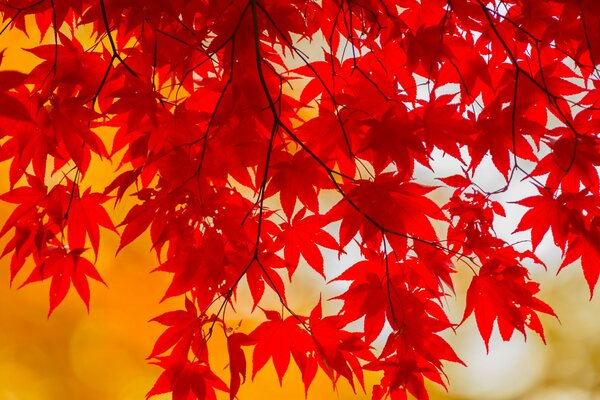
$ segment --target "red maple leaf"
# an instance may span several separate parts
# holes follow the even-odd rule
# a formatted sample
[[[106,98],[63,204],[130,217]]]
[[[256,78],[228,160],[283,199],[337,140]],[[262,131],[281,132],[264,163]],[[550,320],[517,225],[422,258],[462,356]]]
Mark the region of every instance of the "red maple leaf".
[[[186,359],[190,348],[200,360],[208,360],[208,355],[203,327],[206,324],[210,324],[214,319],[203,314],[199,314],[193,302],[186,298],[185,301],[185,310],[170,311],[156,317],[151,320],[168,327],[159,337],[156,341],[153,349],[148,358],[158,358],[172,348],[171,356]]]
[[[241,384],[245,382],[246,378],[246,358],[242,349],[241,346],[247,346],[253,344],[254,340],[248,335],[238,332],[227,335],[227,345],[229,358],[230,380],[229,390],[230,392],[230,400],[233,400],[236,396]]]
[[[0,71],[0,117],[4,117],[21,121],[30,121],[31,117],[30,113],[26,106],[23,103],[22,95],[16,94],[11,94],[9,90],[22,85],[28,76],[19,71]]]
[[[585,279],[588,285],[591,298],[600,275],[600,266],[598,262],[600,255],[600,217],[596,216],[591,221],[589,228],[579,232],[579,235],[574,238],[569,244],[563,261],[560,266],[559,271],[576,260],[581,258],[581,265]]]
[[[0,237],[6,235],[11,229],[15,229],[14,237],[8,242],[3,251],[2,256],[6,255],[13,251],[10,268],[10,277],[11,283],[23,266],[26,258],[33,253],[39,254],[44,250],[45,242],[52,230],[46,232],[49,227],[44,224],[44,213],[39,208],[44,204],[47,194],[47,187],[35,176],[27,175],[28,186],[19,187],[1,195],[0,198],[4,201],[19,204],[7,218],[0,232]]]
[[[524,198],[516,203],[529,208],[523,216],[516,229],[518,231],[531,229],[531,234],[533,249],[535,250],[548,230],[552,232],[554,243],[564,251],[573,234],[577,234],[588,226],[593,217],[598,216],[600,212],[598,199],[594,196],[590,196],[587,191],[572,193],[564,192],[557,195],[546,189],[537,188],[541,195]]]
[[[84,247],[86,234],[89,239],[95,254],[97,256],[99,248],[100,236],[99,226],[117,232],[107,212],[102,204],[110,198],[100,193],[91,192],[90,188],[87,189],[79,196],[79,186],[74,186],[75,192],[70,200],[68,212],[66,216],[68,229],[68,239],[70,246],[77,247]]]
[[[215,374],[211,370],[208,365],[198,362],[182,361],[168,357],[160,360],[157,364],[166,370],[159,376],[155,384],[146,395],[146,399],[163,393],[172,392],[172,400],[217,400],[216,391],[228,392],[229,391],[225,383]]]
[[[49,308],[48,316],[50,316],[55,309],[65,298],[72,284],[89,311],[90,292],[89,287],[88,278],[91,278],[105,284],[105,283],[92,263],[80,255],[86,250],[78,248],[68,250],[55,246],[55,248],[49,248],[47,252],[42,255],[41,261],[34,269],[29,276],[20,286],[21,287],[31,283],[40,281],[51,278]]]
[[[494,321],[497,321],[501,336],[506,341],[510,339],[515,329],[519,331],[526,337],[525,326],[539,334],[544,341],[544,332],[538,313],[544,313],[555,316],[553,309],[535,296],[539,291],[539,285],[535,282],[530,280],[527,269],[519,265],[511,265],[500,259],[492,259],[482,266],[478,275],[473,278],[467,293],[467,301],[463,321],[474,312],[478,328],[488,350]]]
[[[597,142],[596,138],[587,136],[569,137],[569,130],[565,131],[564,128],[556,128],[555,132],[562,133],[558,140],[552,140],[550,143],[552,147],[552,153],[547,155],[539,161],[532,173],[535,175],[543,175],[548,174],[547,183],[548,187],[555,189],[560,187],[564,192],[577,193],[583,187],[597,192],[599,188],[599,178],[597,168],[600,164],[600,146]]]
[[[282,208],[287,218],[291,218],[294,212],[297,199],[310,210],[314,213],[319,213],[319,207],[318,196],[320,189],[329,188],[331,183],[318,164],[304,150],[300,150],[292,155],[285,152],[279,155],[280,160],[274,160],[271,167],[274,171],[272,176],[265,189],[265,198],[268,198],[278,193]]]
[[[312,336],[322,369],[329,375],[333,382],[336,382],[339,376],[344,377],[355,390],[354,376],[364,390],[364,380],[362,368],[359,359],[369,361],[374,359],[369,347],[364,341],[361,334],[347,331],[342,329],[347,323],[340,315],[323,316],[320,301],[310,314],[309,323]]]
[[[369,159],[373,161],[373,165],[376,173],[381,173],[392,161],[396,167],[400,175],[411,177],[414,171],[414,163],[418,162],[425,166],[429,166],[429,161],[426,156],[427,152],[422,139],[419,134],[419,124],[412,115],[408,114],[406,108],[399,106],[389,108],[382,116],[380,120],[368,120],[364,122],[369,128],[364,137],[364,141],[360,147],[362,153]]]
[[[284,319],[279,312],[263,310],[267,319],[258,326],[249,336],[256,343],[253,353],[253,377],[271,358],[281,385],[284,376],[288,368],[291,356],[300,370],[305,387],[307,391],[316,373],[317,367],[314,344],[311,339],[310,335],[303,326],[305,318],[298,316],[290,316]]]
[[[356,263],[333,281],[351,281],[350,286],[346,292],[335,298],[345,301],[340,313],[350,322],[354,321],[364,316],[364,324],[365,342],[372,343],[382,331],[386,318],[386,312],[389,302],[384,280],[385,270],[382,261],[373,261],[369,260]]]
[[[384,173],[376,177],[374,181],[360,180],[347,185],[347,195],[328,213],[327,217],[334,221],[341,219],[340,234],[340,246],[346,246],[358,232],[364,243],[375,245],[381,243],[381,233],[385,233],[394,250],[401,254],[406,252],[406,238],[415,237],[422,240],[437,241],[437,236],[430,219],[445,219],[439,207],[425,195],[434,189],[412,182],[408,182],[399,175],[391,173]]]
[[[282,231],[276,238],[274,243],[275,249],[284,248],[284,259],[291,279],[299,263],[300,254],[304,258],[311,268],[324,277],[324,264],[322,252],[316,245],[334,250],[343,251],[333,236],[322,229],[327,222],[321,215],[311,215],[305,216],[306,209],[301,209],[289,223],[285,223],[281,225]]]

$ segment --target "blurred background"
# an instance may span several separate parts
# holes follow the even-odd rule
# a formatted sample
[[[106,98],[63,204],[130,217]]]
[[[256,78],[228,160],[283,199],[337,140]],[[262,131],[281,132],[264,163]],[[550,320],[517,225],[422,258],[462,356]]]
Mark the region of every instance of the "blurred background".
[[[159,324],[147,322],[158,314],[184,306],[180,298],[158,304],[168,283],[168,276],[150,273],[158,261],[151,255],[148,237],[142,237],[115,257],[118,239],[115,234],[104,232],[97,267],[109,287],[92,283],[90,314],[73,291],[48,320],[47,316],[49,281],[15,290],[29,273],[26,267],[11,288],[9,284],[8,258],[0,259],[0,400],[142,400],[162,370],[145,361],[162,329]],[[597,297],[591,300],[580,270],[573,264],[556,276],[559,256],[547,237],[540,247],[540,256],[549,266],[548,272],[536,266],[531,275],[543,284],[540,298],[553,306],[560,319],[544,318],[547,344],[534,334],[526,340],[518,334],[507,344],[495,332],[488,355],[472,318],[454,333],[445,336],[469,367],[447,365],[449,391],[432,385],[430,393],[433,400],[600,400],[600,302]],[[273,366],[269,365],[252,381],[248,380],[237,395],[242,400],[258,398],[300,400],[305,398],[299,372],[293,363],[280,388]],[[40,41],[32,30],[30,38],[19,32],[6,31],[0,38],[0,51],[7,48],[1,69],[31,70],[36,61],[30,54],[19,49],[36,46]],[[347,384],[341,382],[336,391],[324,375],[319,373],[308,394],[308,399],[370,399],[369,387],[379,379],[375,376],[367,375],[367,393],[354,393]],[[311,274],[297,277],[289,295],[302,312],[315,305],[323,282]],[[227,355],[223,339],[216,334],[212,341],[213,368],[227,381]],[[100,168],[114,168],[105,162],[93,166],[84,182],[100,189],[107,184],[107,175]],[[335,257],[327,258],[328,278],[336,277],[344,266],[352,263],[352,253],[340,260]],[[454,322],[460,321],[464,305],[450,297],[446,306]],[[463,297],[471,277],[468,273],[457,277],[457,293]],[[250,313],[241,314],[242,330],[248,333],[256,323]],[[10,205],[0,202],[0,226],[11,211]],[[526,197],[517,186],[517,193],[506,193],[504,201]],[[0,180],[0,193],[8,191],[8,179]],[[7,176],[8,163],[0,163],[0,176]],[[120,222],[124,208],[120,207],[113,213]],[[1,239],[0,248],[5,245],[7,239]]]

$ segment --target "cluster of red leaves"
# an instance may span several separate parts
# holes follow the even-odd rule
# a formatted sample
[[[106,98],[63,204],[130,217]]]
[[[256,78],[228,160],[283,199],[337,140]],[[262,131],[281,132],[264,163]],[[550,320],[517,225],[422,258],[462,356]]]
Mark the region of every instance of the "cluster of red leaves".
[[[440,334],[457,326],[448,319],[441,299],[453,292],[453,274],[460,265],[473,271],[464,318],[473,313],[487,347],[495,322],[504,340],[528,328],[544,337],[539,313],[554,314],[551,308],[536,297],[539,289],[522,262],[537,259],[534,252],[548,231],[565,256],[561,268],[579,259],[591,293],[600,275],[597,259],[600,254],[599,116],[600,2],[552,0],[290,0],[173,0],[9,0],[0,2],[1,34],[8,29],[39,30],[45,43],[27,50],[41,61],[30,73],[0,70],[0,160],[10,163],[10,190],[0,198],[16,205],[0,232],[10,237],[2,255],[10,255],[11,281],[30,260],[34,268],[22,285],[50,278],[50,314],[73,285],[85,304],[89,305],[88,277],[103,282],[92,262],[83,256],[88,246],[98,253],[101,228],[120,232],[120,250],[148,230],[160,264],[156,269],[173,276],[164,296],[185,298],[185,309],[163,314],[154,320],[165,327],[149,357],[164,370],[147,396],[171,391],[173,399],[215,399],[217,391],[228,392],[233,400],[246,376],[246,347],[253,347],[252,377],[271,359],[281,382],[292,358],[300,370],[307,391],[319,368],[335,382],[341,377],[364,388],[363,370],[382,372],[381,382],[373,388],[373,399],[427,399],[426,379],[444,385],[443,361],[462,362]],[[334,280],[348,282],[348,289],[336,297],[342,304],[340,313],[324,317],[320,301],[307,317],[296,313],[285,294],[302,262],[325,278],[324,248],[341,253],[356,243],[363,257]],[[506,214],[497,194],[506,192],[517,176],[529,181],[539,194],[516,201],[527,209],[515,230],[531,232],[532,250],[520,251],[494,232],[495,219]],[[261,306],[266,289],[276,292],[285,312],[264,310],[265,317],[251,333],[238,332],[225,321],[225,309],[235,307],[238,285],[248,284],[254,308]],[[414,181],[417,165],[439,174],[431,160],[442,152],[465,171],[439,180],[454,193],[446,201],[432,201],[433,188]],[[227,337],[230,379],[228,386],[213,371],[208,355],[209,341],[216,327]],[[118,159],[118,173],[106,188],[80,190],[93,159]],[[504,179],[499,190],[485,193],[473,179],[487,156]],[[117,203],[128,194],[139,200],[115,229],[103,205],[111,198]],[[330,209],[323,202],[323,193],[336,193],[338,203]],[[382,333],[387,338],[380,352],[370,346]],[[347,327],[358,320],[362,327],[358,332]]]

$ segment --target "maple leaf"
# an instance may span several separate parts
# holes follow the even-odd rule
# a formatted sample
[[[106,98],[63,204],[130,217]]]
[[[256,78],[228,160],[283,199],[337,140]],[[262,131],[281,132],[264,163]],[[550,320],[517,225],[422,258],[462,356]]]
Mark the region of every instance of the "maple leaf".
[[[460,151],[460,145],[472,143],[473,139],[477,131],[473,122],[469,119],[459,117],[457,113],[459,104],[450,104],[455,96],[453,95],[441,95],[432,98],[425,107],[416,110],[420,115],[421,122],[424,132],[424,140],[430,149],[433,145],[457,159],[462,160],[463,157]]]
[[[168,327],[159,337],[156,341],[151,353],[147,358],[158,358],[172,348],[171,356],[176,356],[182,358],[186,358],[190,348],[200,360],[208,361],[205,335],[203,330],[203,326],[212,322],[212,319],[203,314],[199,314],[193,302],[186,298],[185,301],[185,310],[170,311],[156,317],[151,320]]]
[[[91,161],[91,150],[100,156],[108,158],[109,156],[104,144],[97,134],[90,129],[91,122],[99,117],[97,113],[85,106],[80,99],[55,96],[49,99],[47,105],[40,110],[39,128],[48,133],[58,145],[55,155],[62,160],[72,160],[84,175]]]
[[[347,134],[342,130],[338,116],[329,108],[321,104],[319,110],[318,116],[310,119],[304,123],[296,130],[298,136],[313,153],[328,167],[348,176],[354,176],[356,170],[356,166],[349,153],[348,140]],[[305,91],[310,87],[310,84],[306,86]]]
[[[552,142],[552,152],[540,160],[531,174],[538,175],[543,175],[548,174],[547,182],[547,186],[551,188],[557,188],[560,186],[564,191],[575,193],[579,191],[582,186],[597,192],[599,187],[599,180],[597,168],[600,163],[599,146],[595,138],[583,136],[573,138],[568,136],[568,131],[557,140]],[[560,128],[554,130],[561,132]]]
[[[147,198],[143,204],[137,204],[132,207],[127,214],[122,222],[117,227],[125,225],[125,228],[121,235],[120,243],[117,252],[118,252],[125,246],[141,235],[140,234],[146,230],[151,223],[159,208],[160,204],[159,202],[152,198]]]
[[[57,247],[53,249],[51,247],[46,254],[42,254],[42,261],[34,269],[29,276],[19,287],[20,288],[28,284],[51,278],[49,308],[48,316],[50,316],[55,309],[65,298],[72,283],[89,312],[90,292],[88,278],[96,280],[106,285],[93,264],[88,260],[80,256],[86,250],[79,248],[67,250]]]
[[[589,229],[586,229],[582,232],[569,243],[564,259],[559,268],[559,271],[576,260],[581,258],[581,265],[585,279],[588,285],[590,293],[590,299],[593,295],[600,273],[600,268],[598,261],[600,254],[600,218],[596,215],[591,221]]]
[[[516,203],[529,208],[517,226],[516,231],[521,231],[531,229],[531,234],[533,249],[535,250],[547,232],[551,231],[554,239],[554,243],[564,251],[572,232],[586,224],[583,219],[589,220],[598,213],[598,199],[588,195],[585,191],[573,194],[568,192],[555,195],[547,189],[538,188],[540,195],[524,198]]]
[[[330,182],[316,162],[304,151],[301,150],[290,156],[286,153],[280,157],[290,158],[274,162],[271,168],[275,171],[267,185],[265,191],[265,198],[268,198],[279,192],[280,201],[284,212],[287,218],[291,218],[293,214],[297,200],[300,200],[308,209],[314,213],[319,213],[318,193],[320,188],[327,188],[331,186]]]
[[[183,361],[169,357],[159,360],[158,365],[166,369],[158,378],[155,384],[146,395],[146,399],[163,393],[172,392],[172,396],[173,400],[188,400],[192,399],[211,400],[217,400],[216,391],[228,392],[229,391],[225,383],[216,375],[211,370],[208,365],[197,362]]]
[[[342,252],[343,250],[338,244],[334,237],[321,228],[327,223],[320,215],[311,215],[305,216],[306,209],[301,209],[294,217],[290,223],[285,223],[281,225],[282,231],[276,238],[274,242],[275,249],[283,247],[284,251],[284,259],[291,279],[299,263],[300,254],[305,259],[311,268],[324,277],[324,265],[323,256],[317,245]]]
[[[261,262],[253,262],[250,266],[245,274],[253,301],[253,310],[257,307],[262,298],[267,285],[280,297],[283,302],[286,302],[285,285],[276,269],[283,267],[283,261],[276,255],[264,252],[257,257],[262,258]]]
[[[393,161],[400,175],[411,177],[414,171],[414,163],[418,162],[425,166],[429,166],[429,162],[426,156],[427,153],[419,133],[419,126],[406,109],[398,106],[391,108],[384,113],[380,120],[364,121],[369,128],[364,137],[364,142],[361,147],[362,152],[371,152],[367,158],[373,160],[373,164],[376,173],[380,173]]]
[[[396,332],[390,335],[380,358],[366,365],[365,370],[381,370],[384,374],[380,384],[373,387],[373,399],[383,399],[389,394],[392,399],[400,398],[407,399],[407,393],[412,394],[417,400],[428,400],[429,396],[425,386],[425,379],[427,378],[441,385],[446,388],[441,369],[441,360],[446,360],[463,364],[448,343],[438,335],[429,334],[420,338],[421,348],[414,349],[406,345],[403,332]],[[424,354],[420,354],[423,348],[427,349]]]
[[[263,311],[268,320],[261,323],[249,336],[256,344],[253,351],[253,378],[269,359],[272,359],[280,384],[288,368],[291,356],[300,370],[305,387],[307,391],[316,373],[317,367],[315,352],[315,346],[310,335],[303,326],[305,318],[298,316],[290,316],[284,319],[279,312],[264,310]]]
[[[68,238],[70,246],[77,247],[83,247],[85,240],[85,234],[88,236],[95,254],[97,257],[99,246],[100,236],[99,225],[115,232],[117,231],[110,218],[110,217],[102,205],[105,202],[110,198],[100,193],[93,193],[89,187],[80,195],[77,193],[73,195],[67,216]],[[78,192],[78,185],[76,187]]]
[[[385,323],[388,300],[384,279],[384,267],[382,262],[368,260],[356,263],[335,279],[333,281],[351,281],[350,287],[342,294],[335,298],[345,301],[340,313],[350,322],[354,321],[364,316],[364,324],[365,342],[372,343],[380,333]]]
[[[481,252],[486,253],[493,249],[503,246],[504,242],[494,234],[493,223],[495,215],[506,216],[503,206],[498,202],[491,200],[483,194],[477,191],[473,193],[465,193],[463,198],[455,194],[445,206],[454,220],[457,220],[448,227],[448,232],[447,236],[452,248],[457,249],[462,248],[468,251]]]
[[[41,180],[35,176],[31,175],[27,175],[27,182],[29,186],[24,186],[16,188],[6,193],[3,193],[0,198],[4,201],[18,205],[7,218],[0,232],[0,237],[5,235],[11,229],[16,227],[23,218],[27,219],[31,218],[36,219],[35,217],[38,213],[38,209],[42,206],[47,194],[47,188]]]
[[[58,157],[57,143],[49,137],[40,126],[44,124],[43,117],[44,112],[38,114],[35,102],[40,99],[35,93],[29,95],[29,100],[25,105],[29,114],[35,116],[31,121],[23,120],[16,121],[11,121],[3,135],[6,134],[8,140],[0,146],[1,159],[12,159],[9,175],[10,184],[11,188],[15,186],[20,178],[24,176],[30,163],[34,174],[38,177],[46,175],[47,161],[49,160],[49,156]],[[58,164],[55,157],[55,165]],[[28,95],[24,91],[23,95]]]
[[[449,361],[464,364],[451,347],[438,333],[453,327],[438,301],[439,291],[425,289],[417,286],[419,274],[411,272],[410,263],[405,262],[400,273],[396,273],[390,277],[388,285],[389,294],[386,300],[389,305],[387,316],[389,322],[394,330],[388,337],[385,345],[378,358],[364,366],[368,370],[383,371],[384,374],[380,385],[374,389],[375,399],[389,393],[394,397],[406,397],[407,392],[419,399],[429,399],[424,383],[426,378],[446,387],[442,361]]]
[[[492,259],[482,266],[477,276],[473,277],[467,293],[467,301],[463,321],[474,312],[478,328],[488,350],[494,321],[497,321],[501,336],[506,341],[510,339],[515,329],[526,335],[525,327],[528,327],[538,334],[545,341],[543,328],[538,313],[543,313],[556,316],[552,308],[535,296],[539,291],[539,285],[529,279],[529,275],[527,269],[519,265],[508,265],[497,259]]]
[[[341,329],[347,324],[339,315],[323,316],[322,312],[321,301],[317,305],[312,311],[309,320],[312,338],[318,354],[319,354],[322,368],[330,377],[335,382],[339,376],[345,377],[355,391],[354,380],[354,376],[356,379],[364,390],[364,379],[362,369],[359,359],[370,361],[373,357],[368,345],[363,340],[362,335]]]
[[[57,32],[59,43],[55,44],[46,44],[26,50],[44,61],[37,65],[28,75],[28,82],[34,84],[46,98],[51,97],[51,83],[61,83],[64,92],[59,92],[59,97],[63,95],[67,97],[75,96],[82,102],[86,102],[92,99],[102,81],[107,60],[103,62],[103,54],[98,52],[84,50],[82,45],[76,37],[69,38],[61,32]]]
[[[13,251],[10,268],[11,284],[23,266],[27,257],[33,256],[35,262],[38,267],[47,254],[48,249],[56,249],[64,246],[55,238],[64,227],[65,187],[60,185],[53,188],[49,191],[47,186],[36,176],[27,174],[27,185],[15,188],[1,196],[2,200],[13,203],[18,205],[7,218],[0,232],[0,237],[5,235],[14,227],[14,235],[5,246],[2,257]]]
[[[32,119],[29,111],[23,103],[19,95],[10,94],[9,90],[19,86],[25,81],[27,75],[17,71],[0,71],[0,116],[22,121],[29,121]]]
[[[199,283],[208,284],[207,290],[197,296],[202,296],[200,303],[203,306],[210,303],[213,299],[215,293],[219,293],[226,277],[224,269],[225,257],[223,240],[214,230],[210,230],[203,235],[199,246],[192,246],[186,247],[185,251],[181,251],[160,265],[155,271],[160,271],[174,273],[171,282],[164,295],[163,300],[173,296],[180,295],[190,290]]]
[[[227,343],[229,359],[229,367],[231,376],[229,388],[230,396],[230,400],[233,400],[236,396],[241,384],[245,382],[246,378],[246,359],[241,346],[247,346],[254,343],[250,336],[240,332],[236,332],[227,336]]]
[[[536,160],[531,145],[525,138],[521,132],[522,125],[527,125],[525,121],[514,121],[510,108],[503,108],[502,104],[494,102],[486,109],[484,113],[480,114],[475,125],[478,131],[474,139],[473,145],[469,147],[471,158],[471,169],[477,168],[485,155],[489,153],[492,161],[499,172],[507,179],[510,171],[511,153],[516,153],[520,158],[528,160]]]
[[[413,182],[407,182],[402,176],[391,173],[382,173],[373,181],[360,180],[348,185],[349,189],[345,198],[332,208],[327,217],[334,221],[341,219],[340,234],[340,245],[345,246],[359,232],[364,243],[381,243],[380,232],[390,232],[387,237],[395,251],[402,254],[406,252],[406,237],[414,237],[424,240],[436,241],[437,237],[429,218],[440,219],[445,218],[436,204],[426,196],[433,188],[423,186]]]

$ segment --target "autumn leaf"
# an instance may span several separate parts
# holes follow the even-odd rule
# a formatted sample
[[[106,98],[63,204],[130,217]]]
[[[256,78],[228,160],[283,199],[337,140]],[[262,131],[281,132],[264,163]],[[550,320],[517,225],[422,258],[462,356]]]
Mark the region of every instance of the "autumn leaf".
[[[589,229],[582,232],[569,244],[563,261],[559,268],[559,271],[576,260],[581,259],[581,265],[585,279],[588,285],[590,293],[590,298],[593,296],[595,287],[598,281],[600,274],[600,267],[597,261],[600,254],[599,250],[600,238],[600,220],[597,216],[592,219]]]
[[[23,121],[27,121],[31,120],[30,113],[17,97],[7,93],[0,92],[0,115],[13,119]],[[2,79],[1,75],[0,79]]]
[[[185,310],[170,311],[156,317],[151,320],[168,327],[160,336],[156,341],[153,350],[147,359],[156,358],[162,355],[172,348],[171,356],[175,357],[186,358],[188,353],[191,349],[199,359],[204,360],[208,358],[203,328],[204,325],[212,322],[208,316],[199,314],[194,303],[186,297],[185,302]]]
[[[311,313],[309,320],[312,336],[317,353],[321,362],[321,368],[332,378],[333,382],[337,381],[337,376],[342,376],[349,382],[353,389],[355,389],[354,376],[364,390],[364,377],[359,359],[370,361],[373,357],[368,345],[363,340],[362,335],[341,329],[347,324],[339,315],[323,316],[321,303],[320,301]]]
[[[474,312],[478,328],[488,350],[494,322],[497,321],[501,336],[506,341],[510,339],[514,330],[518,330],[526,337],[526,326],[534,331],[545,341],[543,328],[538,313],[543,313],[555,316],[553,309],[535,296],[539,291],[539,285],[529,279],[528,271],[520,265],[507,265],[498,260],[491,260],[482,267],[478,275],[473,278],[467,293],[467,303],[463,317],[463,321]]]
[[[44,256],[40,264],[36,266],[27,279],[21,284],[19,288],[29,284],[51,278],[49,302],[50,306],[48,316],[50,316],[55,309],[65,298],[72,283],[89,312],[90,292],[88,278],[91,278],[106,285],[93,264],[88,260],[80,256],[84,251],[84,249],[72,249],[68,251],[57,247],[48,251]]]
[[[86,234],[89,239],[96,256],[98,255],[100,236],[99,226],[117,232],[107,212],[102,204],[110,198],[99,193],[92,193],[89,187],[80,196],[75,194],[71,202],[67,217],[68,219],[68,237],[70,245],[76,247],[80,247],[84,245]]]
[[[282,224],[282,231],[277,237],[274,243],[276,249],[283,247],[284,251],[284,259],[286,263],[290,280],[299,264],[300,254],[311,268],[324,277],[324,262],[322,253],[318,246],[339,251],[343,251],[333,236],[322,228],[327,222],[319,215],[311,215],[305,216],[306,209],[301,209],[294,217],[290,223]]]
[[[186,400],[192,398],[207,400],[217,400],[216,391],[228,392],[229,391],[225,383],[215,374],[210,369],[207,365],[197,362],[183,362],[169,358],[164,358],[158,364],[166,370],[158,377],[155,384],[146,395],[147,399],[160,394],[171,392],[173,400]]]
[[[256,344],[254,348],[252,360],[253,369],[252,374],[253,378],[270,358],[273,362],[280,384],[284,383],[283,378],[289,366],[290,358],[293,358],[301,373],[306,391],[310,385],[316,373],[317,367],[314,344],[304,326],[303,317],[295,316],[290,316],[284,319],[277,311],[262,310],[268,319],[261,323],[249,336]]]
[[[274,173],[265,190],[265,197],[269,198],[278,192],[283,211],[288,218],[291,218],[294,212],[297,199],[314,213],[319,213],[319,209],[318,194],[320,189],[331,187],[330,183],[316,162],[302,150],[301,150],[292,155],[286,153],[283,155],[284,159],[273,164]]]
[[[236,332],[227,336],[227,342],[229,359],[230,379],[229,392],[230,390],[230,400],[233,400],[236,396],[241,384],[245,382],[246,378],[246,358],[241,346],[247,346],[254,343],[250,336],[240,332]]]
[[[534,250],[536,249],[547,232],[551,230],[555,244],[564,250],[567,240],[569,232],[569,222],[571,213],[567,205],[568,194],[562,194],[555,197],[552,192],[542,189],[538,189],[539,195],[525,198],[516,203],[529,208],[520,221],[515,231],[521,231],[531,229],[532,246]]]
[[[433,188],[423,186],[413,182],[407,182],[399,175],[388,173],[380,174],[374,181],[358,181],[348,185],[349,189],[346,197],[342,200],[326,215],[333,220],[342,220],[340,228],[340,244],[345,247],[358,232],[365,243],[381,243],[381,232],[389,232],[387,238],[396,252],[402,253],[406,251],[406,238],[414,237],[424,240],[436,240],[436,234],[430,219],[445,219],[437,205],[426,196]]]
[[[366,343],[372,343],[380,333],[385,323],[388,303],[388,297],[385,285],[385,280],[384,276],[385,272],[383,263],[380,261],[361,261],[352,266],[333,281],[350,281],[350,287],[342,294],[335,298],[345,301],[340,313],[350,322],[354,321],[364,316],[364,330]]]

